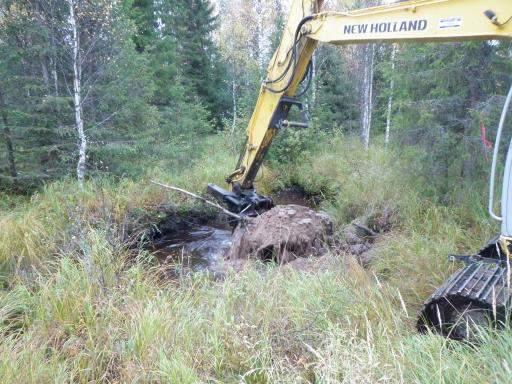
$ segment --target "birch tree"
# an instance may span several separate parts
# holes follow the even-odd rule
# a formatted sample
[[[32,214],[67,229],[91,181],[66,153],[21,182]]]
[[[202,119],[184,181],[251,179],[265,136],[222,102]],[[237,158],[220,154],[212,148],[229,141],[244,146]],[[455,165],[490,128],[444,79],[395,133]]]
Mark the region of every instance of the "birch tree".
[[[85,177],[87,149],[87,139],[84,128],[81,87],[81,74],[80,51],[80,39],[78,29],[77,20],[75,14],[75,0],[67,0],[69,8],[69,21],[71,32],[72,59],[73,73],[73,97],[75,116],[75,126],[78,137],[78,158],[76,170],[77,178],[81,187],[83,187]]]
[[[229,75],[232,111],[231,132],[233,134],[237,125],[239,110],[239,105],[238,100],[241,95],[240,90],[245,86],[249,86],[247,77],[257,65],[256,62],[250,63],[251,57],[248,53],[250,36],[244,22],[239,12],[238,2],[230,2],[224,1],[220,3],[224,11],[219,32],[220,48],[220,52],[227,64]]]
[[[361,126],[361,134],[363,143],[366,150],[369,149],[372,120],[373,106],[373,93],[374,71],[375,49],[375,44],[369,44],[364,51],[364,72],[362,82],[362,103]]]
[[[267,64],[273,43],[272,34],[276,32],[278,21],[273,19],[279,14],[280,7],[270,5],[270,0],[245,1],[237,0],[228,1],[222,0],[219,5],[223,11],[219,31],[219,42],[221,55],[227,64],[228,72],[228,80],[230,84],[231,108],[232,112],[231,131],[235,130],[238,119],[248,112],[246,108],[253,108],[253,98],[257,93],[264,68]]]
[[[112,148],[122,151],[134,136],[142,136],[142,127],[150,128],[153,123],[153,109],[147,104],[152,96],[152,83],[145,56],[137,54],[135,45],[131,38],[133,32],[132,25],[122,16],[122,2],[107,0],[66,0],[68,14],[60,39],[62,46],[67,48],[67,56],[62,65],[64,83],[73,102],[73,123],[77,141],[77,152],[76,175],[80,185],[85,181],[87,168],[103,168],[102,162],[95,159],[107,156],[112,159]]]
[[[391,56],[391,76],[388,101],[387,107],[386,118],[385,145],[389,144],[390,140],[391,120],[393,103],[395,83],[395,77],[394,79],[396,62],[397,45],[393,44]]]

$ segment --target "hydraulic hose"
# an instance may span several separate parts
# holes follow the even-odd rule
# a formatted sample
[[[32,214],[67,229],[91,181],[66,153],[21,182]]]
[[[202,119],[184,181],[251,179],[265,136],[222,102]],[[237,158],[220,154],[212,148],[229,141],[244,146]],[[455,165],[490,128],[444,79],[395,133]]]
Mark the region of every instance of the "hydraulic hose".
[[[277,90],[267,87],[268,90],[273,93],[281,93],[286,91],[290,86],[293,80],[293,75],[295,72],[297,65],[297,46],[299,42],[300,38],[300,33],[303,25],[309,21],[313,20],[314,16],[307,16],[301,20],[297,27],[294,39],[293,49],[292,56],[288,64],[287,68],[283,74],[279,76],[280,80],[279,81],[283,79],[288,73],[292,66],[292,75],[285,86],[281,89]],[[277,80],[271,80],[266,83],[272,83]],[[293,62],[293,65],[289,65]]]
[[[512,99],[512,86],[511,86],[503,109],[497,133],[493,155],[493,159],[492,164],[490,180],[489,201],[488,209],[491,217],[496,220],[501,221],[504,219],[502,217],[495,214],[494,211],[494,202],[495,182],[496,170],[500,144],[503,131],[508,113]]]

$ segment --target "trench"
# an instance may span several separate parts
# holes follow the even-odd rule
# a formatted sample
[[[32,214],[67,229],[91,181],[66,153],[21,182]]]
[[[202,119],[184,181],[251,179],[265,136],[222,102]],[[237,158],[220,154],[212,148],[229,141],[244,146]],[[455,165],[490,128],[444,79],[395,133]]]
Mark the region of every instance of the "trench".
[[[275,193],[272,197],[275,205],[288,205],[292,204],[296,205],[305,206],[312,209],[317,209],[322,199],[318,196],[313,196],[306,193],[303,189],[298,186],[293,186],[288,188],[281,190]]]
[[[164,266],[177,266],[181,271],[192,272],[209,272],[214,274],[222,273],[224,257],[232,245],[232,229],[228,223],[219,216],[202,219],[195,218],[190,220],[177,219],[173,217],[169,217],[170,222],[163,223],[159,238],[150,244],[149,249]],[[318,202],[308,196],[299,187],[292,187],[280,191],[272,196],[276,205],[285,205],[292,204],[305,206],[313,209],[317,207]]]

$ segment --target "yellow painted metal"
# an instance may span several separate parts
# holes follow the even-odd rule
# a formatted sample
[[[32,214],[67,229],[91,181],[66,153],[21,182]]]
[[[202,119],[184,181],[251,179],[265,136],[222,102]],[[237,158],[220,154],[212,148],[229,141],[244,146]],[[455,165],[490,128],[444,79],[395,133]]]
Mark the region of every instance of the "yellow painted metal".
[[[350,12],[338,13],[331,12],[315,15],[314,19],[305,26],[308,38],[327,43],[340,44],[366,43],[374,41],[387,41],[391,42],[410,41],[424,42],[433,41],[454,41],[473,40],[508,39],[512,38],[512,20],[501,26],[492,22],[483,12],[491,10],[497,15],[497,23],[505,22],[512,17],[512,0],[425,0],[423,1],[411,1]]]
[[[294,0],[290,12],[280,45],[272,59],[267,72],[267,79],[262,85],[257,103],[247,129],[247,144],[238,169],[229,177],[230,181],[240,183],[243,188],[252,188],[254,179],[264,157],[276,133],[276,129],[269,127],[282,96],[294,96],[307,68],[318,42],[337,44],[355,44],[379,41],[390,42],[413,41],[419,42],[506,39],[512,39],[512,0],[416,0],[342,13],[332,12],[319,12],[322,6],[323,0]],[[280,78],[290,63],[297,30],[301,23],[296,63],[284,77]],[[495,14],[496,19],[492,20],[483,13],[490,10]],[[274,79],[281,79],[274,83],[268,81]]]
[[[512,259],[511,251],[512,247],[512,238],[502,235],[501,235],[498,241],[501,246],[501,249],[505,255],[509,260]]]
[[[283,95],[293,95],[306,70],[307,66],[317,43],[313,40],[302,39],[297,48],[299,56],[296,72],[291,71],[278,81],[274,83],[266,82],[272,80],[279,79],[291,63],[293,49],[297,27],[305,17],[318,13],[323,0],[294,0],[290,10],[289,18],[285,27],[280,45],[273,57],[267,70],[267,81],[262,85],[257,102],[247,129],[247,141],[245,150],[237,170],[227,179],[241,184],[242,188],[252,188],[254,179],[264,157],[276,133],[276,129],[268,127]],[[269,89],[281,90],[288,84],[292,79],[292,86],[285,92],[273,92]]]

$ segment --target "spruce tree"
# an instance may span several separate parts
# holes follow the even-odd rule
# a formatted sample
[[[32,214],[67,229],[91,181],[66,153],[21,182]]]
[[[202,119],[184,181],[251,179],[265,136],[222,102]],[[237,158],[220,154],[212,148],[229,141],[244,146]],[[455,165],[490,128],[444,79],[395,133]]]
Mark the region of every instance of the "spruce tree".
[[[480,134],[480,124],[484,123],[488,129],[488,138],[492,139],[503,101],[495,96],[505,94],[509,85],[508,77],[510,66],[508,56],[499,53],[506,46],[502,43],[486,42],[460,43],[403,45],[397,57],[397,67],[393,75],[396,80],[394,126],[397,130],[395,138],[403,143],[414,144],[426,149],[418,165],[432,182],[433,191],[442,198],[449,195],[455,186],[459,187],[469,180],[479,179],[483,183],[487,178],[487,168],[485,151]]]
[[[314,90],[315,98],[311,98],[314,103],[312,106],[313,120],[317,127],[325,131],[331,131],[333,128],[340,129],[347,133],[354,133],[359,125],[359,108],[356,89],[357,85],[355,76],[351,76],[347,69],[343,56],[338,48],[330,46],[322,46],[318,51],[316,59],[316,78],[314,84]]]
[[[214,8],[209,0],[178,0],[167,3],[168,8],[167,12],[162,12],[164,24],[164,31],[174,37],[176,44],[176,60],[182,83],[185,87],[195,94],[211,114],[212,119],[218,126],[222,116],[228,108],[228,94],[224,69],[219,51],[213,39],[213,34],[217,26],[217,19],[214,13]]]
[[[153,46],[157,37],[157,23],[155,9],[154,0],[125,0],[125,5],[126,12],[135,25],[135,32],[133,38],[137,52],[143,52],[152,46]]]

